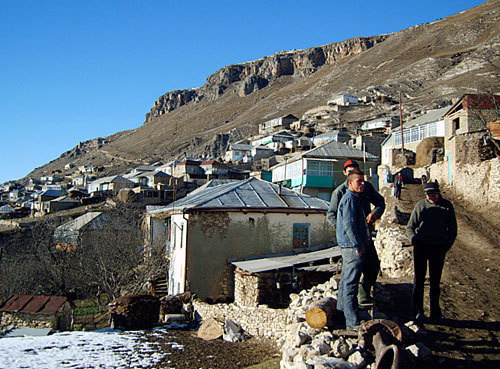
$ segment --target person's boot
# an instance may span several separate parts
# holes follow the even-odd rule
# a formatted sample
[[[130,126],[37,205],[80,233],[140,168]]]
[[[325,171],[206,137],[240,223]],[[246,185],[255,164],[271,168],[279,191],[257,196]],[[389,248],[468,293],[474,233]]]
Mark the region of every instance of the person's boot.
[[[363,284],[359,284],[358,289],[358,300],[359,304],[365,305],[373,303],[373,299],[370,293],[372,288],[363,286]]]

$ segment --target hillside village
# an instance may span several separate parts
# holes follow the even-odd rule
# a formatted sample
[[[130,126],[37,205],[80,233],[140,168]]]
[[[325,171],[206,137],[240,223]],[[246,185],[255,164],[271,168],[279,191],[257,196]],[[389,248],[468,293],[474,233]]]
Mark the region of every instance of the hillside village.
[[[0,184],[0,338],[104,329],[138,330],[136,336],[158,345],[150,357],[153,367],[244,367],[260,363],[262,368],[496,368],[500,359],[499,299],[500,253],[500,96],[498,92],[498,0],[492,0],[456,15],[390,34],[352,39],[302,50],[284,51],[249,62],[225,66],[209,76],[202,87],[167,92],[156,100],[141,127],[82,142],[24,178]],[[335,233],[326,216],[333,190],[345,182],[344,162],[357,160],[365,177],[384,198],[385,209],[371,236],[380,260],[380,271],[374,291],[374,301],[363,309],[363,325],[357,334],[349,331],[336,310],[342,260]],[[410,309],[413,279],[413,250],[405,228],[415,204],[424,197],[423,186],[430,181],[438,182],[444,197],[453,203],[458,220],[458,237],[448,253],[441,282],[444,322],[416,322]],[[168,351],[173,333],[153,330],[163,324],[184,329],[176,336],[186,348],[182,354]],[[395,179],[402,176],[401,196],[396,196]]]
[[[329,131],[320,122],[327,110],[346,109],[365,103],[349,93],[335,97],[308,115],[313,121],[298,118],[290,114],[261,123],[258,135],[228,143],[224,155],[217,158],[185,158],[165,163],[147,163],[116,175],[101,175],[105,168],[90,165],[78,167],[68,163],[63,170],[22,182],[11,181],[2,186],[1,225],[6,229],[31,227],[29,219],[39,220],[62,213],[69,221],[56,228],[53,235],[55,247],[60,251],[73,252],[84,246],[94,231],[130,229],[110,224],[106,209],[119,203],[135,204],[142,214],[142,230],[147,249],[157,243],[168,258],[169,264],[143,280],[143,291],[158,296],[196,296],[191,308],[202,318],[235,319],[248,334],[283,340],[282,367],[296,367],[298,361],[312,357],[296,350],[294,334],[314,340],[320,339],[309,332],[298,333],[293,326],[313,300],[307,291],[324,291],[319,295],[335,297],[335,280],[340,254],[334,242],[334,235],[325,218],[331,191],[345,181],[341,168],[346,160],[358,160],[369,181],[380,191],[391,187],[395,174],[402,173],[408,185],[431,179],[460,191],[464,201],[477,202],[468,191],[463,191],[462,182],[485,192],[484,205],[497,203],[500,195],[498,154],[500,96],[468,94],[457,98],[453,105],[427,111],[399,125],[399,116],[386,116],[360,123],[356,129],[337,128]],[[403,233],[380,225],[376,241],[384,275],[395,278],[411,275],[410,260]],[[34,318],[36,325],[60,329],[72,329],[71,309],[67,298],[49,297],[58,326]],[[32,303],[15,294],[3,307],[3,326],[25,324],[26,320],[10,316],[13,306]],[[348,361],[361,367],[367,364],[365,356],[354,355],[360,349],[351,352]],[[386,217],[398,216],[397,207],[386,211]],[[323,335],[323,345],[336,342],[333,337]],[[31,295],[35,300],[37,291],[11,291]],[[161,312],[163,319],[168,319],[168,309]],[[93,325],[107,324],[102,318]],[[413,353],[419,358],[420,347]],[[372,317],[385,316],[380,311]],[[141,324],[151,318],[145,315]]]

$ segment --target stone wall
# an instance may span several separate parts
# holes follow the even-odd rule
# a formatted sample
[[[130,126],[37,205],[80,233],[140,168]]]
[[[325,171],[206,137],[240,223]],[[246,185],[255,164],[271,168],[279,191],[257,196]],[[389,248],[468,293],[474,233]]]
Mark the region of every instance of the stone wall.
[[[203,319],[212,317],[218,320],[224,321],[228,319],[235,321],[249,334],[263,337],[275,340],[284,336],[286,327],[287,309],[270,309],[267,305],[249,306],[239,306],[233,303],[229,304],[210,304],[197,300],[193,302],[194,311]]]
[[[380,267],[383,275],[392,278],[398,278],[412,275],[413,271],[413,266],[412,247],[406,247],[409,243],[406,233],[406,227],[402,225],[390,224],[392,225],[386,225],[378,229],[375,241],[375,245],[380,261]]]
[[[50,328],[57,329],[57,317],[53,315],[47,315],[20,313],[11,313],[3,312],[1,316],[1,322],[0,327],[4,328],[9,326],[18,327],[45,328]]]
[[[460,196],[467,202],[469,202],[479,207],[497,204],[500,202],[500,158],[492,159],[472,164],[468,164],[456,163],[456,172],[452,179],[452,187],[456,195]],[[444,162],[434,164],[429,167],[430,177],[433,181],[437,179],[441,184],[448,184],[448,164],[445,160]]]

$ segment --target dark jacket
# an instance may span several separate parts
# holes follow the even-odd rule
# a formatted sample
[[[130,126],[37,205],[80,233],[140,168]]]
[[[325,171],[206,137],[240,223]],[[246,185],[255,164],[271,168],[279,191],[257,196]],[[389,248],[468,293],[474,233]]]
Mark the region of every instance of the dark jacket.
[[[451,247],[455,240],[457,235],[457,224],[453,206],[450,201],[445,199],[440,196],[436,204],[432,204],[426,199],[420,200],[415,206],[413,210],[409,221],[407,225],[407,235],[412,244],[416,246],[419,242],[442,247],[446,251]]]
[[[342,198],[339,204],[337,213],[336,236],[339,247],[344,248],[351,248],[362,249],[368,246],[368,232],[365,215],[360,197],[350,190],[348,190]]]
[[[366,181],[365,183],[364,190],[359,196],[366,217],[371,211],[371,204],[375,205],[373,212],[377,214],[378,218],[381,217],[385,209],[385,201],[382,195],[379,194],[375,189],[372,184]],[[327,220],[331,225],[336,226],[337,218],[337,210],[341,199],[348,189],[347,180],[345,182],[337,187],[332,194],[329,208],[327,212]]]

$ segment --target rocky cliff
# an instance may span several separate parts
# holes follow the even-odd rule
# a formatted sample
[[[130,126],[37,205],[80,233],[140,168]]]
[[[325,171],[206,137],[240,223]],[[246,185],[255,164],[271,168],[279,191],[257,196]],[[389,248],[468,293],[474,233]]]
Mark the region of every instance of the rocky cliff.
[[[336,61],[358,54],[385,40],[390,35],[381,35],[370,37],[359,37],[308,49],[279,52],[271,56],[245,63],[229,65],[220,69],[208,77],[205,84],[200,88],[172,91],[165,94],[155,101],[151,110],[146,115],[146,122],[172,111],[192,101],[199,101],[203,99],[214,100],[224,93],[232,83],[238,83],[239,96],[246,96],[267,86],[271,80],[288,75],[305,77],[317,71],[320,66],[332,64]]]

